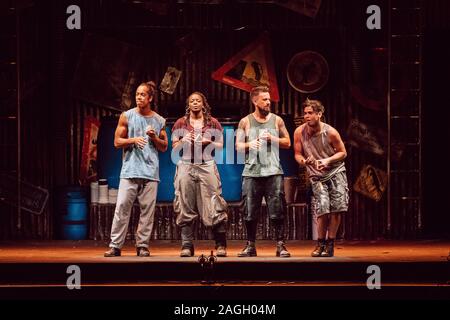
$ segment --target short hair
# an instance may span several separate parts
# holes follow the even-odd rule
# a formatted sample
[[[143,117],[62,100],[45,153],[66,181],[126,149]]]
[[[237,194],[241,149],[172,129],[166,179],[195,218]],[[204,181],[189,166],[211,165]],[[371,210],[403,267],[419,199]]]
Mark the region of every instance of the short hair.
[[[305,102],[302,104],[303,110],[307,107],[311,107],[313,110],[313,111],[317,113],[320,112],[323,114],[325,111],[325,109],[321,101],[317,100],[311,100],[307,98]]]
[[[269,88],[266,86],[256,86],[258,87],[253,87],[250,92],[250,98],[252,99],[258,95],[262,92],[269,92]]]

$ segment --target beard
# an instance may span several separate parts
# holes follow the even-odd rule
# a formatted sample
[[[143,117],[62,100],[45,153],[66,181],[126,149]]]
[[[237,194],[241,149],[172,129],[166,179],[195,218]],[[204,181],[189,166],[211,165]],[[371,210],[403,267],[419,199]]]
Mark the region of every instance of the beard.
[[[266,110],[257,106],[258,110],[261,115],[266,116],[270,113],[270,110]]]

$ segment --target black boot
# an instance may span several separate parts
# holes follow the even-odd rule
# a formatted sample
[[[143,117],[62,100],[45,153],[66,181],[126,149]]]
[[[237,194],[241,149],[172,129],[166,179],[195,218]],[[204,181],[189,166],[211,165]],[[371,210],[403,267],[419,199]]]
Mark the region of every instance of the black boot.
[[[325,247],[321,254],[321,257],[333,257],[334,255],[334,239],[327,239]]]
[[[194,255],[194,249],[193,245],[191,246],[182,247],[180,254],[180,257],[190,257]]]
[[[137,256],[142,257],[148,257],[150,256],[150,252],[148,248],[144,247],[137,247],[136,250]]]
[[[316,248],[315,248],[311,254],[312,257],[320,257],[325,248],[325,239],[318,239]]]
[[[111,247],[109,250],[104,253],[104,257],[114,257],[121,256],[121,250],[119,248]]]
[[[279,257],[289,257],[291,256],[286,247],[284,241],[279,241],[277,242],[276,251],[276,256]]]
[[[282,219],[273,219],[272,218],[271,223],[274,227],[275,231],[275,237],[277,242],[281,242],[280,241],[284,242],[285,240],[285,233],[284,220]]]
[[[253,241],[247,241],[247,244],[245,248],[239,253],[238,252],[238,257],[250,257],[257,256],[256,248],[255,246],[255,242]]]
[[[193,235],[192,224],[187,224],[182,226],[181,225],[181,230],[182,246],[180,254],[180,257],[190,257],[194,255],[194,249],[193,240],[194,236]]]
[[[215,241],[216,256],[219,257],[226,257],[227,255],[226,246],[227,248],[227,242],[226,237],[225,228],[219,227],[215,227],[217,228],[213,228],[213,233]]]

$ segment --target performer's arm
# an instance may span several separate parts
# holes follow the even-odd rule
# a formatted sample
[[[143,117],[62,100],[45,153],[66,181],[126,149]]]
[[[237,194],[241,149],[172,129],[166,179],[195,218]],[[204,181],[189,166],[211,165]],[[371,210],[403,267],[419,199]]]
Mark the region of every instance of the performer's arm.
[[[175,149],[183,144],[192,144],[194,141],[194,133],[192,132],[177,126],[177,122],[174,126],[173,130],[172,139],[172,149]],[[183,137],[180,139],[181,135]]]
[[[167,150],[168,146],[168,141],[165,126],[161,129],[159,136],[157,136],[154,130],[148,130],[147,133],[152,142],[154,143],[157,150],[161,152],[165,152]]]
[[[261,146],[261,142],[258,138],[253,140],[249,142],[245,142],[246,136],[246,131],[247,127],[249,124],[246,116],[245,118],[241,119],[239,123],[236,135],[236,150],[239,152],[246,152],[250,149],[257,149]]]
[[[295,160],[302,166],[306,166],[307,164],[306,160],[303,154],[303,147],[301,142],[302,130],[302,129],[303,128],[299,127],[295,130],[294,135],[294,152]]]
[[[279,134],[279,137],[271,135],[269,132],[267,132],[261,136],[261,139],[274,142],[274,143],[279,145],[279,148],[285,149],[289,149],[291,145],[291,142],[289,134],[287,130],[284,122],[282,118],[278,116],[276,116],[277,126]]]
[[[128,121],[126,116],[125,113],[122,113],[119,119],[118,125],[115,132],[114,142],[114,146],[117,148],[126,148],[133,145],[137,145],[139,148],[143,148],[145,146],[147,142],[146,142],[144,137],[140,137],[128,138]]]
[[[224,131],[221,125],[218,121],[214,120],[213,126],[212,128],[208,128],[202,136],[202,140],[201,141],[203,146],[211,145],[210,149],[211,148],[215,150],[219,150],[223,148],[223,139]]]

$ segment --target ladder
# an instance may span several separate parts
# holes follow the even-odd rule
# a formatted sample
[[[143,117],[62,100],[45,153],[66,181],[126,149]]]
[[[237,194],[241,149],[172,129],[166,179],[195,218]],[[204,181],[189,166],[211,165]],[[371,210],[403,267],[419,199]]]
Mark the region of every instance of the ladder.
[[[388,145],[387,162],[388,184],[387,192],[388,196],[387,229],[389,237],[399,238],[416,237],[422,229],[422,145],[422,82],[423,10],[422,0],[389,0],[389,20],[388,45],[389,49],[388,82],[388,105],[387,109],[388,129]]]

